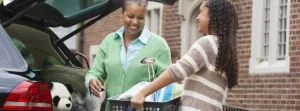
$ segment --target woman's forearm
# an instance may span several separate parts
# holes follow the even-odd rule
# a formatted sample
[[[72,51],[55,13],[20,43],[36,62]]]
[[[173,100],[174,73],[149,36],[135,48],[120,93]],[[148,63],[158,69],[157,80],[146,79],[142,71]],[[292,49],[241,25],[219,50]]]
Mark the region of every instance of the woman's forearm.
[[[174,82],[175,82],[175,81],[172,76],[170,72],[167,70],[165,70],[161,75],[148,85],[145,88],[140,91],[140,95],[141,94],[145,96],[147,96],[160,89]]]

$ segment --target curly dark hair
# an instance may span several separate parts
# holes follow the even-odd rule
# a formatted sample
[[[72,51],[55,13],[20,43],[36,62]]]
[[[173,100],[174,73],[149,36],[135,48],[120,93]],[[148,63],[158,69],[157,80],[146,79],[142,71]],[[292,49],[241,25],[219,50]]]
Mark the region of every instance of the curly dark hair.
[[[238,84],[238,72],[239,68],[237,55],[236,40],[236,35],[238,27],[238,20],[236,12],[234,6],[230,0],[206,0],[206,6],[208,9],[209,22],[208,27],[208,31],[209,33],[217,36],[218,37],[219,49],[218,55],[216,59],[216,69],[215,69],[220,75],[224,73],[225,73],[228,80],[228,88],[230,89],[234,87],[234,86]]]

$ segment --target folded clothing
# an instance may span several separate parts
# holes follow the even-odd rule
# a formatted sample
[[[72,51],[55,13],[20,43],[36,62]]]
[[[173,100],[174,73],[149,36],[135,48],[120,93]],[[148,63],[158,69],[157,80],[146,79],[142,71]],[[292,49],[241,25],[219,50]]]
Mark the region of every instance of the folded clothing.
[[[183,85],[183,84],[174,83],[174,86],[171,99],[177,98],[178,97],[182,95]]]
[[[165,102],[171,100],[172,95],[174,87],[175,86],[173,82],[172,84],[171,84],[167,86],[162,88],[156,92],[155,102]]]
[[[164,87],[150,95],[146,97],[145,101],[150,102],[165,102],[177,97],[181,95],[182,90],[182,86],[176,83],[172,83],[165,87]],[[151,83],[147,82],[144,81],[137,84],[124,93],[120,95],[117,99],[120,100],[131,100],[132,96],[133,97],[145,87]]]
[[[135,85],[124,93],[120,95],[117,99],[120,100],[131,100],[132,96],[133,97],[145,87],[150,83],[148,82],[143,81]],[[152,95],[150,95],[146,97],[145,101],[149,102],[153,102],[153,98]]]

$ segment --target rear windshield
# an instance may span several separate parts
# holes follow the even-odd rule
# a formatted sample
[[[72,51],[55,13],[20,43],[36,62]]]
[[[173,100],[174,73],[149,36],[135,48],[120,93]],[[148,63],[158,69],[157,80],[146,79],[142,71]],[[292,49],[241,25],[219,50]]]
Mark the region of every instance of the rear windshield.
[[[108,1],[110,0],[46,0],[46,3],[50,5],[55,8],[62,13],[64,17],[72,16],[73,15],[79,13],[84,10],[94,6],[94,5],[103,3]]]

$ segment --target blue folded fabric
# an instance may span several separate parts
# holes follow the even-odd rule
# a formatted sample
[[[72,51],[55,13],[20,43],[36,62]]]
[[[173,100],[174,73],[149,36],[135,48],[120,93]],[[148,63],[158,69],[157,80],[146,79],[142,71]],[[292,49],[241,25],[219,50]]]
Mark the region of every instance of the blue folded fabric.
[[[162,88],[156,92],[155,102],[165,102],[171,100],[172,94],[173,94],[173,90],[175,86],[175,83],[173,83],[167,86]]]
[[[155,99],[154,97],[155,102],[165,102],[171,100],[174,88],[175,88],[175,83],[173,83],[169,85],[165,87],[164,87],[154,93],[156,93],[155,95]],[[132,108],[128,105],[126,109],[125,107],[126,111],[136,111],[136,110]],[[129,100],[132,98],[128,97],[128,98],[125,96],[126,99],[123,98],[123,100]],[[146,85],[145,82],[142,82],[138,84]],[[152,97],[154,94],[153,92]]]
[[[137,111],[135,109],[130,107],[131,106],[128,106],[126,111]]]

